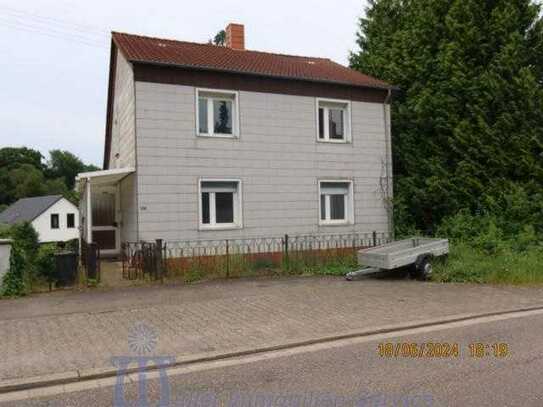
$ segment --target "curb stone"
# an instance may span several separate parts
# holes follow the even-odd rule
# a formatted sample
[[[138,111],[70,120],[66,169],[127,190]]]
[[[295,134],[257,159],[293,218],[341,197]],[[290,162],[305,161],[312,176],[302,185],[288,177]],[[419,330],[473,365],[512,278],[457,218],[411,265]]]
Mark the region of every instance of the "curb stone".
[[[163,365],[148,365],[143,371],[153,371],[163,368],[169,368],[233,358],[317,344],[361,337],[438,325],[512,313],[520,313],[530,311],[543,310],[543,305],[529,307],[503,310],[481,313],[467,313],[432,319],[422,320],[409,323],[383,326],[365,330],[358,330],[346,331],[339,334],[278,344],[265,345],[258,348],[240,348],[226,352],[208,352],[190,355],[180,355],[175,357],[175,362]],[[105,368],[92,368],[25,378],[12,379],[0,381],[0,394],[9,393],[52,386],[113,377],[117,376],[117,369],[113,367]],[[140,370],[136,367],[126,369],[126,376],[136,373]]]
[[[49,375],[35,376],[28,378],[21,378],[5,380],[0,381],[0,394],[5,393],[30,389],[70,383],[76,382],[80,380],[80,377],[77,371],[68,371],[68,372],[48,374]]]

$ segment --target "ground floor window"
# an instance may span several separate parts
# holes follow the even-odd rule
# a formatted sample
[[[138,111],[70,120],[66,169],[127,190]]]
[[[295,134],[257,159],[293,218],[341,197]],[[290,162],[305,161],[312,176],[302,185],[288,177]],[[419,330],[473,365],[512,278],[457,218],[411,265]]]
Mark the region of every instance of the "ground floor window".
[[[200,180],[200,228],[218,228],[241,227],[241,205],[240,180]]]
[[[319,204],[320,214],[320,224],[344,224],[353,222],[353,204],[352,181],[319,181],[319,190],[320,200]]]

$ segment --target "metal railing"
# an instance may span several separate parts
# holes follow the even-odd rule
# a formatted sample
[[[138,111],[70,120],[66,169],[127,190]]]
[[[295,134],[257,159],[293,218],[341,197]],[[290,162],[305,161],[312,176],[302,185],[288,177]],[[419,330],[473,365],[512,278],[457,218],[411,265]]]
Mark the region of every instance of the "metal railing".
[[[209,277],[228,277],[242,275],[260,270],[278,272],[295,273],[306,268],[335,262],[352,261],[358,249],[383,244],[389,241],[389,236],[385,233],[372,232],[374,233],[358,233],[303,235],[286,235],[274,237],[260,237],[236,239],[167,241],[158,240],[154,242],[126,242],[122,246],[123,277],[129,279],[161,279],[166,275],[182,275],[187,280]]]

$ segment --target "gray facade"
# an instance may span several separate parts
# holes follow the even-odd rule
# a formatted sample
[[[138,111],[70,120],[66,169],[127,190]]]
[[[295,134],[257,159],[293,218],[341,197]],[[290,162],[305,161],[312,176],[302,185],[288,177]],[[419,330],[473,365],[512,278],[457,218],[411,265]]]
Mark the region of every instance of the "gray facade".
[[[109,164],[109,168],[113,168],[134,167],[136,162],[135,137],[135,85],[132,65],[123,57],[121,52],[117,51],[115,71],[115,80],[113,112],[112,131],[112,140]]]
[[[112,135],[109,165],[111,169],[117,168],[136,167],[136,133],[135,110],[136,101],[135,96],[135,84],[132,66],[123,56],[121,52],[117,50],[115,73],[115,82],[112,129]],[[119,186],[120,198],[120,235],[121,241],[138,241],[138,231],[136,175],[130,175],[121,181]]]
[[[128,63],[118,56],[116,86],[122,96],[113,103],[116,123],[112,133],[110,169],[134,165],[136,172],[121,183],[122,240],[149,240],[160,238],[167,240],[206,239],[276,236],[286,234],[329,234],[353,232],[388,232],[390,227],[387,200],[391,195],[391,159],[389,131],[385,131],[385,122],[389,122],[388,104],[350,101],[352,140],[348,143],[326,143],[317,141],[317,99],[313,97],[242,91],[238,92],[239,138],[198,137],[196,129],[196,87],[134,81]],[[239,179],[241,183],[242,228],[228,230],[199,230],[199,182],[200,178]],[[334,180],[349,180],[353,182],[354,223],[345,225],[319,225],[319,193],[318,180]]]

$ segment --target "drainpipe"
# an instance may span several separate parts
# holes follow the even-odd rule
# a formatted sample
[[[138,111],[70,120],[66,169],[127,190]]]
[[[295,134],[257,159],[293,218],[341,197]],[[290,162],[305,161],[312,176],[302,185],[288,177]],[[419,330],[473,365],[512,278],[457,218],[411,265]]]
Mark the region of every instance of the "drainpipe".
[[[387,92],[387,95],[383,104],[385,137],[385,165],[386,187],[386,198],[387,200],[386,205],[388,220],[389,236],[394,240],[394,234],[393,211],[392,203],[390,200],[392,193],[391,194],[390,178],[391,176],[389,166],[391,166],[391,161],[390,163],[392,153],[391,148],[391,136],[390,132],[391,122],[388,112],[387,105],[391,103],[392,95],[392,91],[390,87]]]

